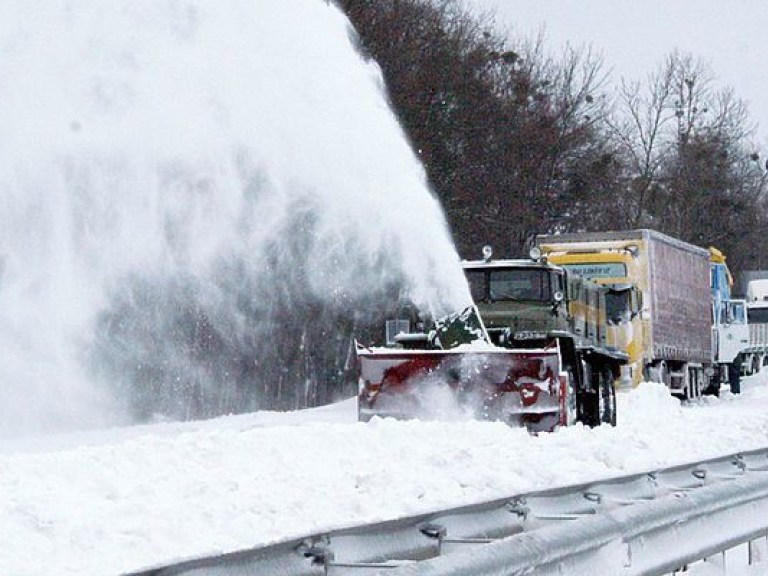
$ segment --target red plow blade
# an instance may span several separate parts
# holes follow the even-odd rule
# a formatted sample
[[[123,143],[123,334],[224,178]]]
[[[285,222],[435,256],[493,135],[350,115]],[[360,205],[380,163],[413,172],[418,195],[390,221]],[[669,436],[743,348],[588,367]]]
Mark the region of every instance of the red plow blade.
[[[357,344],[357,355],[360,377],[359,418],[365,421],[375,416],[431,420],[476,419],[501,421],[513,425],[525,426],[531,431],[547,431],[566,423],[565,409],[567,389],[565,377],[560,371],[560,353],[557,347],[541,349],[508,349],[492,347],[476,349],[422,350],[408,350],[384,348],[366,348]]]

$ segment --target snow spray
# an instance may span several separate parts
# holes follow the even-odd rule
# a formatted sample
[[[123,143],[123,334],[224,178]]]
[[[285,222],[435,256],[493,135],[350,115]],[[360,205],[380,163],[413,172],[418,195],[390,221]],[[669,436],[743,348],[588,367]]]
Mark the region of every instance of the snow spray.
[[[275,361],[275,370],[285,370],[285,349],[300,355],[305,342],[280,339],[287,322],[272,309],[274,302],[311,320],[319,305],[352,309],[395,284],[417,304],[447,311],[461,308],[469,297],[441,210],[425,184],[425,175],[388,106],[380,70],[354,50],[354,34],[340,10],[321,0],[280,2],[171,0],[130,0],[42,3],[8,0],[0,24],[0,271],[0,435],[46,432],[119,423],[153,415],[152,396],[180,387],[182,394],[167,399],[164,411],[180,417],[239,410],[256,385],[280,386],[283,376],[277,372],[259,384],[259,363]],[[139,414],[125,408],[139,381],[148,397]],[[213,409],[200,411],[212,389],[228,396]],[[239,350],[259,351],[269,341],[277,352],[244,360]],[[224,388],[219,384],[236,373],[244,388]]]

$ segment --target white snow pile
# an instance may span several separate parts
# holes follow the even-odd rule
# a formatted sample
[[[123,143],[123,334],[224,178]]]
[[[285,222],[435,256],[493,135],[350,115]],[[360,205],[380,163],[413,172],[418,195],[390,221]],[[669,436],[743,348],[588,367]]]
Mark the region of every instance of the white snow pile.
[[[0,574],[27,575],[113,574],[188,557],[265,544],[320,531],[408,515],[530,491],[653,468],[764,446],[768,439],[768,377],[753,379],[740,397],[724,393],[720,399],[683,407],[661,385],[648,383],[620,396],[619,426],[594,429],[577,426],[538,436],[494,422],[428,422],[375,419],[368,424],[357,423],[355,400],[315,410],[286,414],[262,413],[184,424],[162,424],[67,436],[7,441],[0,448]]]

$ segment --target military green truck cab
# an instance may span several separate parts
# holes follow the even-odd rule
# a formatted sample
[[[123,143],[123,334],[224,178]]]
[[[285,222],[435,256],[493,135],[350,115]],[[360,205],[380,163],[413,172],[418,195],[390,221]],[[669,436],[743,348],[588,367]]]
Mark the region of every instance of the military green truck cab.
[[[475,304],[494,344],[507,347],[523,347],[540,346],[553,338],[571,340],[575,348],[607,348],[606,341],[609,290],[544,260],[499,260],[465,261],[463,266]]]
[[[506,347],[526,347],[536,341],[545,340],[555,334],[569,330],[569,312],[566,300],[567,286],[565,270],[544,263],[528,260],[498,260],[494,261],[467,261],[462,264],[468,281],[473,299],[494,344]]]

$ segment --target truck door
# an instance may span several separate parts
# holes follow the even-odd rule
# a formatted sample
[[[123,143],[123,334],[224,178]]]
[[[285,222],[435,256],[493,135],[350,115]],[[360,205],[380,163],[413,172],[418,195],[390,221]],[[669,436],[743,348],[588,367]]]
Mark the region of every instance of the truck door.
[[[738,354],[749,346],[749,329],[746,316],[746,302],[742,300],[727,300],[722,302],[720,317],[714,318],[717,348],[716,363],[730,363],[734,361]]]

